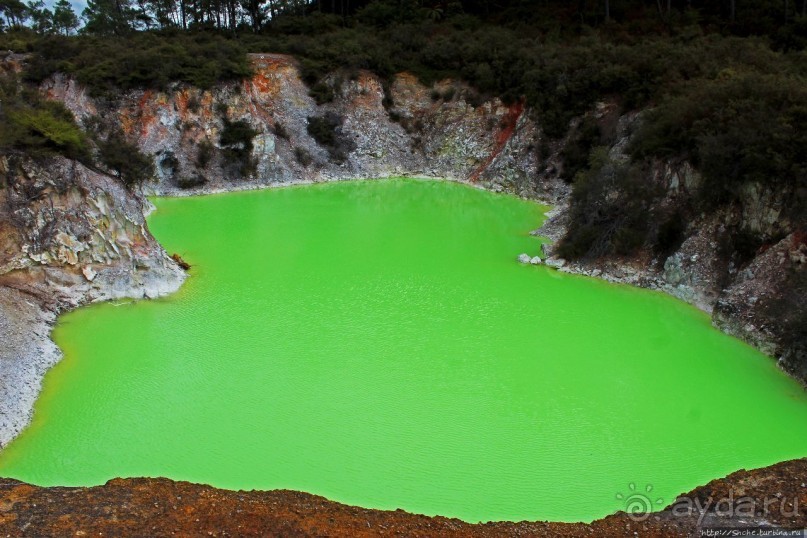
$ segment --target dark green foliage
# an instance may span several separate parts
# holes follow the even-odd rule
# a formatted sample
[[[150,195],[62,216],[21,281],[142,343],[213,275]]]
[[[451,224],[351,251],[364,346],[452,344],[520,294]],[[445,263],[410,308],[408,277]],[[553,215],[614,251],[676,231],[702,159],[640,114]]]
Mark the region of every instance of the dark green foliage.
[[[128,188],[133,188],[152,178],[154,174],[154,163],[151,157],[142,153],[136,145],[127,141],[120,129],[114,129],[105,138],[97,141],[99,161],[117,177]]]
[[[216,102],[213,107],[214,111],[222,118],[227,118],[229,111],[227,104],[223,102]]]
[[[313,116],[308,118],[307,132],[321,145],[327,149],[331,157],[335,162],[340,163],[344,162],[348,155],[355,147],[355,143],[343,134],[341,126],[344,119],[332,112],[328,112],[322,116]]]
[[[59,71],[72,75],[95,95],[114,95],[120,91],[138,88],[164,89],[172,82],[184,82],[206,90],[219,81],[237,80],[249,75],[251,70],[244,51],[237,42],[210,34],[161,36],[153,33],[136,33],[125,38],[88,36],[71,37],[51,36],[34,41],[32,45],[34,54],[26,71],[27,79],[38,83],[53,73]]]
[[[681,211],[677,210],[663,219],[658,229],[654,243],[654,248],[656,252],[665,256],[675,251],[683,242],[685,238],[686,224],[684,217]]]
[[[176,182],[177,186],[183,189],[188,189],[198,187],[203,185],[208,181],[203,175],[198,173],[195,173],[190,176],[181,176],[176,178]]]
[[[223,128],[220,134],[219,143],[222,148],[222,153],[225,164],[235,168],[241,177],[248,177],[254,173],[256,164],[252,158],[253,144],[253,139],[259,133],[245,120],[231,121],[225,117],[223,120]]]
[[[34,156],[44,156],[57,154],[86,162],[90,160],[89,143],[85,134],[76,123],[72,113],[60,102],[46,100],[35,90],[22,85],[13,77],[6,76],[0,79],[0,154],[13,150],[23,151]]]
[[[805,366],[807,359],[807,311],[804,307],[804,299],[807,295],[807,270],[802,266],[795,264],[784,272],[784,278],[776,292],[762,298],[761,310],[771,319],[776,321],[776,325],[782,337],[782,345],[789,349],[789,353],[784,357],[786,366],[792,368],[802,368],[801,375],[807,375],[807,370]],[[800,239],[803,243],[806,239],[803,234],[796,241]]]
[[[649,115],[636,137],[632,148],[633,158],[685,156],[702,172],[704,183],[699,193],[700,205],[707,209],[739,201],[741,189],[750,182],[778,191],[785,188],[795,193],[786,203],[783,213],[796,219],[807,219],[807,206],[798,193],[807,190],[807,120],[807,87],[802,77],[753,73],[736,74],[730,71],[715,79],[690,83],[680,96],[666,101]]]
[[[201,105],[201,100],[200,102],[199,96],[194,93],[188,98],[187,103],[187,108],[190,112],[194,113],[198,113],[200,109]]]
[[[287,129],[283,123],[276,121],[273,126],[272,129],[274,133],[277,137],[285,140],[289,140],[290,135]]]
[[[319,105],[325,104],[333,101],[335,96],[332,87],[324,82],[319,81],[313,84],[309,90],[309,94],[316,102]]]
[[[595,120],[587,115],[580,123],[570,136],[560,155],[563,161],[563,169],[561,178],[568,183],[572,181],[578,173],[588,167],[589,155],[592,148],[602,143],[601,131],[599,126]]]
[[[583,258],[596,258],[608,255],[630,255],[645,245],[654,219],[650,212],[651,205],[663,194],[659,188],[649,183],[641,167],[627,163],[616,162],[610,159],[605,148],[596,148],[592,152],[590,167],[587,171],[581,171],[575,176],[571,205],[570,225],[567,234],[558,245],[558,253],[563,257],[572,259]]]

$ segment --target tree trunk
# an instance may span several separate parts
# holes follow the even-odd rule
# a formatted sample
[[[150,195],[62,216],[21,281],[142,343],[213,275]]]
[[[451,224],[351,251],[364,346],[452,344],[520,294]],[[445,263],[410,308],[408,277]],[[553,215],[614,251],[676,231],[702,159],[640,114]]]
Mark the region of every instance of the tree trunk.
[[[610,22],[610,0],[605,0],[605,20],[606,22]],[[804,1],[807,2],[807,0]]]

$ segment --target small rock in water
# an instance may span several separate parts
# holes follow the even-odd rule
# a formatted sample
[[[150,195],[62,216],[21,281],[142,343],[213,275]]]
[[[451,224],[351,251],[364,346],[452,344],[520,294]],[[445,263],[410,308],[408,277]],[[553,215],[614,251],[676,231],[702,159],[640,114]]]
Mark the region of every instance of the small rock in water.
[[[535,256],[530,259],[530,264],[534,265],[538,265],[542,263],[542,259],[538,256]]]
[[[525,253],[521,253],[517,258],[520,263],[524,264],[528,264],[532,261],[529,255]]]

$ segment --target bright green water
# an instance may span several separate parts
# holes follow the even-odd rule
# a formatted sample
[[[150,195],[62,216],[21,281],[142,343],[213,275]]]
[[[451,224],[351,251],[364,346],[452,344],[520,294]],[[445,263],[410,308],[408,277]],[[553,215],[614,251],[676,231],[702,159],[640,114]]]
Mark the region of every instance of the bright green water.
[[[342,183],[183,199],[159,199],[149,227],[170,251],[178,251],[195,266],[180,292],[162,300],[85,307],[61,318],[54,337],[67,355],[47,376],[32,426],[0,456],[0,474],[42,484],[96,484],[117,476],[165,476],[231,488],[288,488],[316,493],[350,504],[456,516],[469,520],[508,519],[592,520],[624,506],[614,495],[653,484],[651,496],[669,503],[677,494],[735,470],[807,455],[807,395],[766,357],[711,328],[707,316],[667,296],[515,263],[518,252],[538,253],[539,241],[526,233],[541,223],[541,206],[445,182],[398,180]]]

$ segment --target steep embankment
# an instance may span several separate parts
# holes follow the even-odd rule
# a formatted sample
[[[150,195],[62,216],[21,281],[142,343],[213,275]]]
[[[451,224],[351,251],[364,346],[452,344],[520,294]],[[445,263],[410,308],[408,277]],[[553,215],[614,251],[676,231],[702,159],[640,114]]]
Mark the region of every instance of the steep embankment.
[[[463,98],[469,89],[460,84],[446,81],[431,90],[407,74],[398,75],[388,86],[393,105],[384,106],[385,91],[381,80],[366,72],[346,81],[334,75],[329,81],[337,87],[335,100],[319,107],[310,95],[291,58],[279,55],[251,55],[256,74],[241,84],[223,84],[211,91],[180,87],[169,93],[146,91],[128,93],[113,104],[95,100],[71,80],[58,76],[42,88],[52,98],[63,101],[81,120],[97,114],[122,126],[145,152],[155,156],[159,183],[148,187],[159,193],[189,193],[250,188],[294,182],[352,178],[372,178],[396,175],[421,175],[476,181],[490,189],[511,191],[527,197],[557,200],[568,190],[551,171],[557,164],[540,160],[536,146],[541,139],[540,130],[521,105],[507,106],[495,99],[474,107]],[[249,177],[243,177],[242,164],[220,140],[225,124],[245,120],[258,133],[253,137]],[[309,127],[310,120],[318,121],[316,130]],[[453,95],[447,100],[438,96]]]

